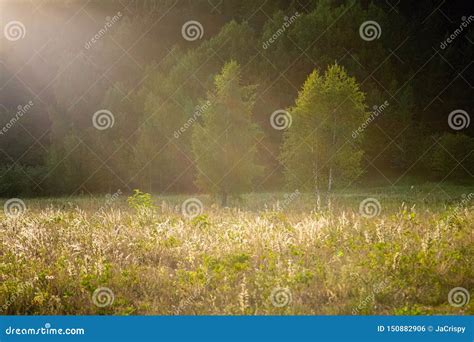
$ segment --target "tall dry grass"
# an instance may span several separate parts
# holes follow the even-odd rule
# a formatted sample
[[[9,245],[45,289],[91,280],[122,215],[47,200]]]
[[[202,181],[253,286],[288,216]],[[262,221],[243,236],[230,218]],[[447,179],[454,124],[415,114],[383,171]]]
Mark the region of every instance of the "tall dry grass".
[[[129,208],[123,197],[105,205],[101,198],[25,201],[29,210],[17,217],[0,216],[0,309],[2,314],[165,314],[231,314],[286,314],[473,314],[473,301],[454,307],[447,298],[451,289],[461,287],[470,291],[473,287],[473,237],[474,215],[471,203],[464,205],[445,199],[425,199],[419,194],[403,203],[403,193],[376,195],[381,204],[380,214],[371,218],[361,215],[358,206],[364,195],[341,194],[317,204],[312,196],[304,194],[287,203],[281,194],[251,195],[239,203],[248,203],[232,208],[219,208],[204,197],[204,213],[188,219],[178,210],[183,197],[168,197],[155,199],[156,207]]]

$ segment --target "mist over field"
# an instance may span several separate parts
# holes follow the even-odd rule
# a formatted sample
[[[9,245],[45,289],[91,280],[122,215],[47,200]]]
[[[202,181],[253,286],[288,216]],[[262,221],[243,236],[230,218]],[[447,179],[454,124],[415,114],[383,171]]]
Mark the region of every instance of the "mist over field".
[[[470,1],[418,1],[414,3],[367,1],[305,0],[286,1],[82,0],[47,1],[0,0],[0,203],[0,312],[5,315],[94,315],[472,315],[474,216],[474,155],[473,102],[474,9]]]

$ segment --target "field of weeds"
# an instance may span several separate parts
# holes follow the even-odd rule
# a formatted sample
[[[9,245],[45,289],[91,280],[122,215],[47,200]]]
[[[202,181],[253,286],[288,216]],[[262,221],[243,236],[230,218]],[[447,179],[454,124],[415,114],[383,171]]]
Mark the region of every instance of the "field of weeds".
[[[297,191],[286,193],[250,194],[230,203],[228,208],[221,208],[205,195],[151,197],[140,192],[129,198],[119,192],[107,197],[86,197],[22,200],[10,209],[5,201],[5,212],[0,213],[0,309],[2,314],[90,314],[227,315],[392,314],[414,315],[423,314],[474,314],[474,306],[469,293],[474,286],[473,261],[474,187],[398,187],[346,192],[320,198]]]

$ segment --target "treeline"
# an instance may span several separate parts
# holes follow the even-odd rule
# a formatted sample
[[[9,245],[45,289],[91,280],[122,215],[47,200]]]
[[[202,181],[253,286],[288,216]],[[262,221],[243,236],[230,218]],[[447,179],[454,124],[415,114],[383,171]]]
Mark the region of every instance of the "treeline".
[[[42,11],[52,16],[29,23],[26,41],[3,44],[1,110],[0,155],[0,196],[96,193],[126,191],[136,188],[151,192],[177,192],[208,191],[221,195],[224,201],[228,193],[281,189],[285,185],[302,190],[325,190],[379,179],[387,184],[398,183],[406,177],[419,177],[426,180],[472,182],[474,163],[472,127],[463,122],[450,122],[449,114],[456,110],[456,120],[469,119],[472,97],[468,65],[473,52],[474,30],[466,30],[443,48],[439,46],[458,27],[470,19],[469,9],[458,6],[443,7],[443,13],[453,18],[451,23],[432,9],[431,1],[420,1],[407,7],[367,2],[318,0],[286,2],[225,1],[215,6],[206,1],[155,1],[94,2],[74,21],[64,24],[65,19],[82,6],[82,2],[48,3]],[[28,36],[53,34],[59,22],[63,23],[61,35],[40,51],[38,40],[27,41]],[[362,38],[361,24],[374,20],[380,27],[379,38],[367,40]],[[203,27],[197,38],[186,39],[183,25],[191,20],[196,21]],[[28,59],[17,58],[39,50],[42,56],[28,63],[17,77],[16,72]],[[277,120],[288,120],[280,130]]]

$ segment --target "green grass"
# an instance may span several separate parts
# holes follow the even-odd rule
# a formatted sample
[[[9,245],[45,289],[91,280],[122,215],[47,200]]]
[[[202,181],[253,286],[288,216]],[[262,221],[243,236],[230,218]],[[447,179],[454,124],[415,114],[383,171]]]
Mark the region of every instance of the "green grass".
[[[474,198],[467,200],[474,191],[474,187],[426,185],[422,186],[387,187],[338,191],[317,201],[314,195],[297,192],[250,194],[231,201],[229,208],[220,208],[210,196],[200,195],[153,196],[153,205],[136,201],[133,210],[125,195],[112,200],[103,196],[42,199],[23,199],[28,210],[16,218],[0,213],[0,310],[2,314],[250,314],[409,314],[474,314],[473,300],[458,308],[448,303],[450,289],[461,286],[471,292],[474,281],[472,265],[473,257]],[[191,197],[199,198],[203,204],[203,213],[192,219],[181,213],[182,202]],[[371,217],[361,215],[359,204],[366,198],[376,198],[380,204],[378,215]],[[103,297],[96,295],[99,288],[108,288],[111,292],[102,291]]]

